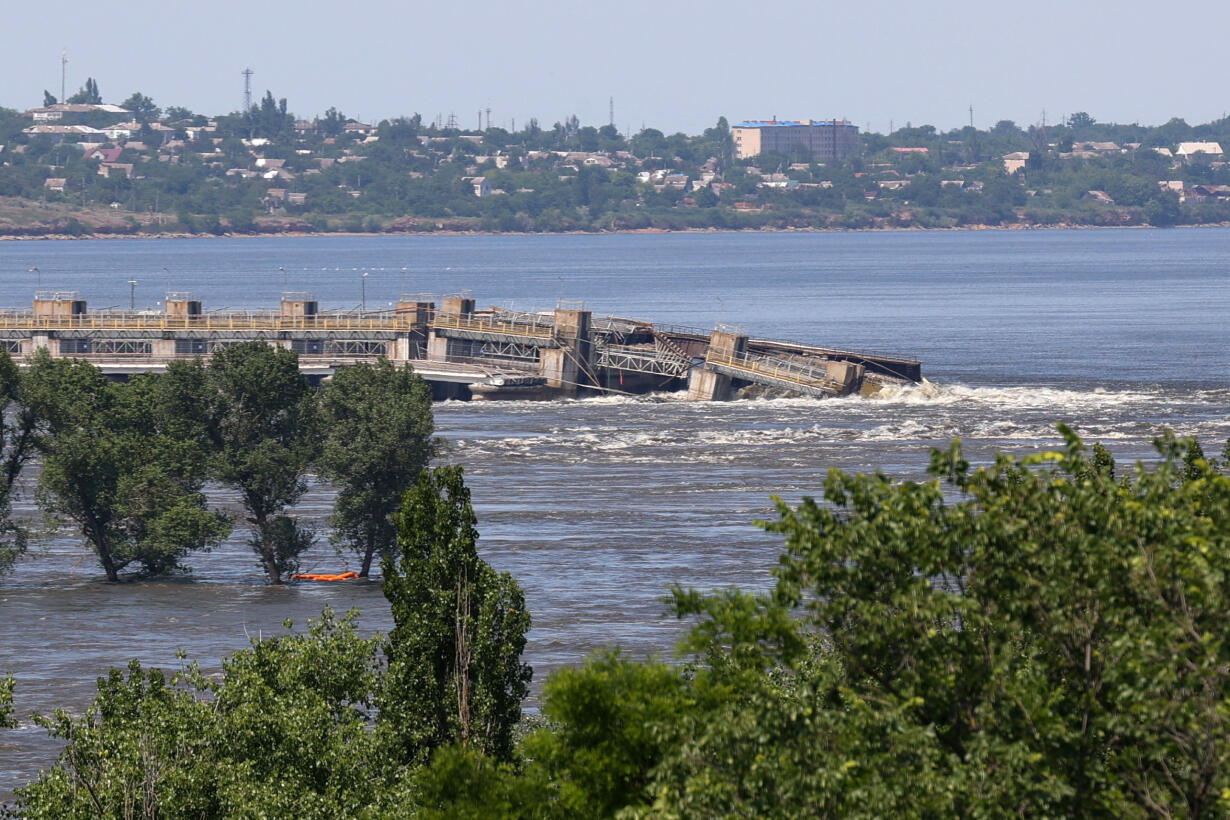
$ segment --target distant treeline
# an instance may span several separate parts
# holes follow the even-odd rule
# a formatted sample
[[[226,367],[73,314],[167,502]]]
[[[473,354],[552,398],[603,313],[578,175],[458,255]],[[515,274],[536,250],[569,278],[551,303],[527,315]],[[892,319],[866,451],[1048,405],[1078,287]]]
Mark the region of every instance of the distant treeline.
[[[1168,155],[1185,141],[1213,141],[1230,150],[1230,118],[1192,127],[1179,118],[1157,127],[1100,123],[1080,112],[1060,125],[1020,127],[1006,120],[984,131],[970,127],[941,132],[930,126],[909,126],[887,135],[863,133],[861,154],[842,162],[816,162],[811,155],[772,153],[738,161],[725,117],[699,135],[666,134],[650,127],[628,136],[609,126],[583,126],[572,116],[545,129],[532,120],[515,132],[496,126],[474,131],[423,122],[418,115],[369,124],[357,123],[334,108],[310,121],[299,120],[270,93],[250,111],[208,118],[175,106],[163,111],[142,94],[125,100],[133,115],[66,114],[61,121],[112,127],[116,118],[131,118],[124,138],[83,138],[120,150],[100,154],[54,135],[24,133],[32,122],[14,110],[0,109],[0,195],[58,206],[44,215],[0,206],[0,233],[188,232],[205,234],[304,231],[404,232],[465,231],[551,232],[656,229],[735,229],[1206,224],[1230,221],[1230,193],[1207,188],[1230,185],[1230,171],[1219,154],[1187,162]],[[1016,151],[1029,156],[1022,170],[1008,174],[1002,157]],[[1114,150],[1082,150],[1087,143],[1114,144]]]

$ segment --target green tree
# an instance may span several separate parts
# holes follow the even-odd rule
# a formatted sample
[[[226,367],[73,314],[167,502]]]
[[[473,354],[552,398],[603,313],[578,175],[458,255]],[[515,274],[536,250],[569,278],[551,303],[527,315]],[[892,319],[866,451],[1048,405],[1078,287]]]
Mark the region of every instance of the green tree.
[[[848,815],[841,802],[858,799],[871,816],[1144,816],[1197,818],[1225,813],[1230,681],[1229,599],[1221,580],[1230,566],[1230,482],[1185,442],[1159,439],[1160,465],[1139,467],[1117,480],[1110,455],[1098,447],[1091,458],[1077,437],[1063,427],[1066,448],[1020,459],[1000,455],[992,465],[972,471],[957,446],[932,456],[932,482],[921,484],[830,471],[823,505],[807,499],[796,510],[779,503],[780,520],[767,528],[785,536],[787,548],[772,595],[704,597],[677,591],[678,610],[703,615],[691,645],[706,661],[699,683],[719,672],[738,691],[749,681],[757,686],[685,731],[686,742],[664,758],[648,791],[668,813],[703,814],[716,805],[750,814],[802,814],[729,801],[786,793],[813,778],[812,813]],[[789,696],[777,697],[752,670],[758,667],[786,672]],[[819,635],[815,668],[798,641]],[[939,479],[949,481],[958,499],[949,501]]]
[[[504,761],[512,756],[513,728],[518,723],[532,670],[520,660],[531,621],[521,589],[508,573],[497,573],[476,554],[476,521],[460,467],[444,467],[421,474],[416,486],[408,492],[397,520],[399,534],[396,553],[383,558],[383,592],[392,605],[393,626],[386,647],[388,668],[380,704],[380,722],[391,755],[402,761],[425,762],[434,749],[454,743]]]
[[[192,665],[168,677],[161,669],[146,669],[134,660],[126,670],[114,669],[98,682],[98,695],[84,716],[76,717],[62,710],[36,720],[66,744],[57,764],[17,793],[17,809],[25,818],[260,817],[326,818],[395,815],[398,810],[391,800],[382,810],[376,806],[388,796],[382,761],[375,753],[371,706],[378,676],[376,664],[379,638],[359,638],[352,613],[339,622],[328,609],[308,632],[252,641],[252,646],[225,659],[219,681]]]
[[[283,513],[306,492],[306,473],[317,454],[319,437],[313,391],[299,369],[297,354],[255,340],[216,351],[206,369],[211,417],[210,432],[214,455],[212,472],[219,481],[237,489],[251,533],[249,542],[271,584],[279,584],[298,567],[298,556],[312,544],[311,533]]]
[[[72,104],[92,104],[97,105],[102,104],[102,98],[96,81],[91,77],[89,77],[82,88],[72,95],[67,98],[66,102]]]
[[[48,107],[56,105],[58,101],[56,97],[46,90],[43,91],[43,106]]]
[[[13,715],[13,694],[15,686],[15,680],[11,675],[0,678],[0,728],[15,728],[17,723]]]
[[[365,363],[340,369],[323,387],[320,398],[325,432],[320,462],[321,474],[337,486],[338,492],[330,522],[338,542],[345,544],[361,556],[360,576],[368,576],[374,555],[384,556],[395,544],[398,532],[392,518],[405,494],[436,452],[430,387],[407,366],[399,369],[383,358],[374,364]]]
[[[176,423],[161,412],[168,385],[155,376],[139,377],[126,384],[109,383],[97,368],[82,360],[54,359],[42,349],[23,378],[23,388],[29,408],[39,425],[37,446],[43,458],[38,492],[40,504],[47,512],[72,519],[95,552],[109,581],[118,581],[120,571],[136,563],[143,575],[157,575],[183,568],[182,561],[191,551],[210,549],[230,532],[225,516],[208,510],[202,490],[203,473],[199,442],[179,438],[174,431]]]
[[[334,107],[330,107],[325,113],[324,117],[318,120],[318,127],[321,134],[327,137],[340,135],[344,132],[344,128],[348,118]]]
[[[17,367],[6,350],[0,350],[0,575],[7,571],[18,557],[24,553],[27,545],[27,531],[12,518],[12,503],[15,484],[22,470],[34,453],[36,422],[34,415],[22,401],[20,394],[20,375]]]
[[[1077,131],[1091,128],[1096,124],[1096,120],[1086,112],[1080,111],[1069,115],[1067,121],[1067,126],[1073,130]]]
[[[165,115],[168,121],[173,122],[184,122],[193,120],[195,116],[192,110],[188,108],[180,106],[168,106],[165,110]]]
[[[139,92],[134,92],[131,96],[122,102],[119,106],[129,111],[134,115],[134,120],[140,123],[146,124],[159,118],[162,112],[151,98]]]

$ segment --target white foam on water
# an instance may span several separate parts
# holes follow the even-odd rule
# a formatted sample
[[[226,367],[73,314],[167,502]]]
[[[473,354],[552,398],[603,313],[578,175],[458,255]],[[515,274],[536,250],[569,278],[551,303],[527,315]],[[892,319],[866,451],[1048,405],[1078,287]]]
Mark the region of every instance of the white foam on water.
[[[1061,410],[1065,413],[1098,409],[1102,410],[1143,404],[1164,398],[1160,392],[1142,390],[1109,390],[1103,387],[1080,390],[1040,386],[983,387],[925,382],[917,385],[890,386],[866,398],[867,402],[877,404],[950,406],[963,404],[973,408],[981,406],[1015,410]]]

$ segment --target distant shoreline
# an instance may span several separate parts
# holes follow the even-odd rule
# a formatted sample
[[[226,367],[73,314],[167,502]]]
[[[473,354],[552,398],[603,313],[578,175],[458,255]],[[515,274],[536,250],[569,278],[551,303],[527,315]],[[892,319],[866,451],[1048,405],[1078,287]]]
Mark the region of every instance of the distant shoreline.
[[[992,226],[982,225],[942,228],[904,227],[837,228],[733,229],[726,228],[662,229],[655,228],[597,231],[524,232],[508,231],[458,231],[454,230],[416,231],[351,232],[339,231],[311,232],[292,231],[274,232],[225,233],[221,234],[173,232],[149,233],[94,233],[83,235],[55,234],[25,235],[0,235],[0,241],[59,241],[126,240],[252,238],[390,237],[477,236],[588,236],[676,234],[789,234],[812,233],[919,233],[1048,231],[1157,229],[1162,230],[1218,228],[1230,228],[1230,221],[1195,225],[1179,225],[1159,228],[1149,225],[1095,225],[1067,224],[1041,225],[1022,223]]]

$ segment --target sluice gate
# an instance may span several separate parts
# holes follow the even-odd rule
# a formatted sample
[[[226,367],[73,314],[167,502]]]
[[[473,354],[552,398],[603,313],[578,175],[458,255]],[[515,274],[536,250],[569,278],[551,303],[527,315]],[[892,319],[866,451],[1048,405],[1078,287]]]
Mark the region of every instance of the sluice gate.
[[[309,293],[284,293],[277,311],[208,311],[188,293],[168,293],[161,311],[90,310],[75,291],[39,291],[30,310],[0,310],[0,343],[23,365],[40,349],[56,357],[86,358],[114,378],[162,370],[173,360],[207,355],[231,345],[257,340],[297,352],[301,370],[314,379],[327,378],[339,368],[381,357],[412,365],[440,398],[545,398],[591,392],[635,393],[685,390],[691,400],[725,400],[752,386],[792,395],[823,397],[851,394],[884,382],[921,381],[921,362],[904,357],[750,338],[743,328],[719,325],[713,332],[614,316],[596,317],[580,303],[562,303],[552,312],[521,312],[494,307],[478,311],[472,298],[463,295],[445,296],[440,303],[423,295],[403,296],[390,311],[321,311]]]

